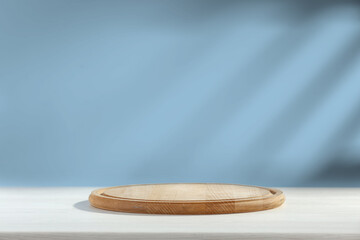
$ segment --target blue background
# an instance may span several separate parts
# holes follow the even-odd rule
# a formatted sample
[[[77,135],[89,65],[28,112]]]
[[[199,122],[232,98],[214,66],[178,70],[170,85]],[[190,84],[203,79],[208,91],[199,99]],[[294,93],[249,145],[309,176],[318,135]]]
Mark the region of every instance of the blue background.
[[[222,182],[272,186],[360,186],[360,3],[355,1],[138,1],[0,0],[0,186],[108,186],[125,184],[165,182]]]

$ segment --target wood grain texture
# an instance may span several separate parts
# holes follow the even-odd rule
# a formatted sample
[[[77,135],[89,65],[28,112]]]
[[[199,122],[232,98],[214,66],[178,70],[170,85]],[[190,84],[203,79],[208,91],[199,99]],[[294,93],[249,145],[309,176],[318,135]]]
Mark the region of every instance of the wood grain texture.
[[[160,214],[222,214],[246,212],[258,211],[271,209],[280,206],[285,200],[284,194],[279,190],[259,187],[230,184],[183,183],[176,184],[151,184],[122,186],[100,189],[93,191],[89,197],[90,203],[95,207],[107,210],[135,213]]]
[[[64,240],[82,239],[93,240],[102,239],[106,240],[121,239],[170,239],[174,240],[187,239],[322,239],[340,239],[351,240],[360,239],[360,188],[282,188],[286,196],[286,202],[280,207],[266,211],[235,214],[201,215],[174,215],[134,214],[108,211],[95,208],[90,206],[87,200],[89,193],[96,188],[0,188],[0,240],[33,240],[37,239]]]

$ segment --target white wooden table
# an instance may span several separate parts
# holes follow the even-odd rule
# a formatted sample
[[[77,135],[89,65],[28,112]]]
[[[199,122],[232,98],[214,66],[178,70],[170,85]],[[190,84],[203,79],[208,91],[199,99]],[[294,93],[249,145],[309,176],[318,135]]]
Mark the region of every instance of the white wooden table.
[[[192,216],[154,215],[119,213],[96,209],[89,206],[87,200],[88,194],[95,188],[0,188],[0,239],[125,239],[360,239],[360,188],[348,189],[282,188],[287,198],[285,204],[277,209],[259,212],[223,215],[200,215]]]

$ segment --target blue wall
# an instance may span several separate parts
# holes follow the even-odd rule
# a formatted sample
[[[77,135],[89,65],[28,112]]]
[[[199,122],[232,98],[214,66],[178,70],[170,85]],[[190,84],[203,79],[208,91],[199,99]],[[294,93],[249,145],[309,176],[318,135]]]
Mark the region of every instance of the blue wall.
[[[219,182],[287,186],[360,186],[360,3],[350,1],[110,1],[0,0],[0,186],[112,185],[159,182]]]

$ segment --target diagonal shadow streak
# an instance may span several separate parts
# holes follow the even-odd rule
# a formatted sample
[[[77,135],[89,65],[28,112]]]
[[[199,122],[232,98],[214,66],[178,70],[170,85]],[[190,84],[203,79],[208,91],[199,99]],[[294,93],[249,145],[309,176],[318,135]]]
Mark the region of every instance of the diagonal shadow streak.
[[[342,125],[333,135],[327,142],[323,148],[325,149],[329,149],[330,150],[327,154],[323,156],[323,158],[330,159],[329,165],[333,165],[336,166],[336,161],[337,159],[333,156],[336,156],[337,151],[343,147],[347,143],[351,140],[351,139],[356,133],[357,132],[353,130],[355,129],[359,129],[360,125],[360,99],[359,97],[359,101],[353,112],[346,122],[345,120]],[[356,166],[360,167],[360,161]],[[321,170],[322,169],[317,169],[316,168],[317,172]],[[358,56],[360,55],[359,53]]]
[[[355,131],[359,129],[360,129],[360,100],[354,113],[350,118],[349,116],[349,120],[345,122],[341,128],[335,133],[333,138],[338,140],[336,144],[333,143],[335,142],[331,142],[327,148],[328,149],[337,149],[342,147],[355,136],[358,131]]]
[[[181,135],[178,133],[186,132],[194,126],[198,126],[197,135],[186,136],[177,138],[175,143],[172,144],[171,147],[154,152],[161,152],[161,156],[152,156],[151,159],[160,159],[149,162],[152,165],[159,163],[164,164],[162,156],[166,156],[174,151],[178,146],[182,145],[183,153],[181,161],[175,162],[174,161],[167,163],[172,165],[172,169],[176,170],[175,164],[184,165],[193,153],[204,140],[208,139],[210,135],[214,134],[224,123],[230,120],[235,108],[238,110],[246,104],[245,100],[255,94],[258,87],[270,80],[268,76],[277,71],[290,56],[296,54],[301,46],[311,35],[313,28],[307,26],[313,23],[306,17],[307,21],[301,23],[293,33],[289,37],[289,33],[284,34],[269,44],[261,54],[255,58],[255,60],[249,64],[245,76],[249,79],[244,87],[240,86],[240,82],[238,77],[236,77],[214,95],[196,114],[176,135]],[[214,118],[209,109],[216,108],[219,111]],[[148,165],[146,164],[142,166],[143,174],[147,174]],[[206,124],[202,124],[204,119],[212,119]],[[260,64],[262,67],[262,71],[258,70]],[[138,168],[137,174],[140,173]]]
[[[251,143],[244,156],[250,157],[255,159],[264,155],[268,155],[282,148],[289,138],[296,134],[299,128],[299,125],[311,116],[312,112],[325,100],[327,95],[334,91],[341,81],[341,78],[352,65],[354,62],[355,58],[359,56],[360,48],[360,33],[354,38],[350,39],[350,41],[342,51],[308,86],[301,91],[282,113],[274,120],[274,124],[270,125],[268,129]],[[262,163],[262,169],[266,169],[271,163],[269,161]],[[262,146],[266,146],[267,147],[261,151],[257,151]]]
[[[329,160],[328,164],[323,168],[317,168],[312,171],[308,178],[301,183],[303,185],[311,185],[312,182],[325,177],[334,175],[337,176],[345,176],[345,174],[352,176],[358,176],[358,171],[360,168],[360,162],[356,164],[352,165],[342,164],[340,160],[338,155],[336,155],[337,151],[343,147],[354,135],[355,133],[354,129],[359,129],[360,125],[360,101],[359,101],[353,113],[342,125],[333,135],[328,141],[323,148],[328,150],[328,153],[319,157],[320,161]]]

